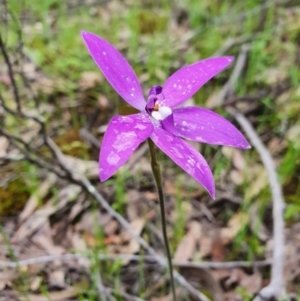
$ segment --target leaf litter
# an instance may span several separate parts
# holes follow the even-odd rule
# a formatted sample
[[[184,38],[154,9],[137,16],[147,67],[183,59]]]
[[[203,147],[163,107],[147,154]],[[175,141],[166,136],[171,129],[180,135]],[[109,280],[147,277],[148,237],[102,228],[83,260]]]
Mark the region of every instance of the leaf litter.
[[[45,175],[37,174],[39,185],[32,190],[25,206],[14,216],[3,218],[0,258],[1,262],[14,262],[42,256],[61,255],[73,252],[87,256],[76,259],[59,260],[16,268],[0,268],[0,291],[7,300],[77,300],[92,283],[91,259],[95,254],[120,255],[121,265],[116,261],[102,261],[98,264],[107,272],[104,282],[107,287],[114,287],[114,277],[120,279],[119,290],[136,296],[145,288],[147,300],[158,301],[171,300],[165,289],[168,285],[163,272],[152,261],[139,263],[128,259],[122,259],[122,255],[144,255],[144,251],[113,218],[96,205],[89,195],[78,186],[49,173]],[[168,231],[171,242],[175,240],[175,228],[180,216],[176,204],[181,197],[188,207],[183,210],[186,215],[179,242],[173,249],[174,261],[181,263],[221,262],[249,259],[250,237],[256,237],[260,248],[264,251],[254,255],[253,260],[270,259],[273,248],[270,230],[270,219],[259,217],[260,207],[256,204],[260,200],[265,201],[265,192],[267,188],[267,176],[258,157],[248,158],[238,150],[222,148],[222,156],[230,162],[228,169],[224,168],[218,179],[216,201],[212,202],[192,179],[173,170],[174,166],[162,156],[163,174],[165,179],[166,205],[168,213]],[[88,161],[70,155],[66,157],[67,165],[85,174],[113,207],[123,213],[137,234],[141,235],[163,255],[163,249],[158,237],[160,226],[155,188],[147,155],[147,147],[132,159],[130,175],[120,184],[123,190],[121,196],[116,183],[98,184],[97,150],[88,144]],[[179,266],[181,273],[196,287],[207,293],[212,300],[243,300],[242,289],[249,295],[256,294],[269,280],[269,267],[257,268],[251,266],[247,268],[204,269]],[[287,116],[298,109],[297,104],[287,104],[288,96],[276,95],[275,100],[286,120],[282,120],[282,127],[287,122],[286,132],[281,132],[273,137],[264,136],[269,149],[279,165],[291,142],[298,150],[299,125],[291,122]],[[32,61],[25,64],[25,75],[32,85],[34,95],[47,95],[51,101],[44,109],[53,112],[57,109],[51,99],[64,102],[67,97],[58,93],[65,94],[64,79],[58,79],[41,72],[38,66]],[[80,90],[78,106],[82,106],[85,116],[90,117],[90,107],[86,104],[97,90],[96,104],[109,115],[116,105],[104,91],[98,92],[103,80],[100,72],[82,71],[77,84]],[[289,292],[299,292],[300,266],[299,221],[285,228],[287,239],[285,247],[286,257],[284,276]],[[255,78],[260,84],[275,87],[287,78],[286,68],[287,62],[282,63],[286,66],[270,67]],[[65,124],[69,124],[73,114],[80,116],[81,112],[67,100],[61,119],[53,120],[50,128],[53,135],[59,136]],[[188,20],[190,12],[178,10],[172,18],[172,29],[175,37],[181,37],[183,33],[193,34]],[[254,101],[251,108],[248,100],[237,100],[236,104],[260,130],[257,116],[267,109],[260,101]],[[127,9],[125,4],[112,1],[107,4],[96,8],[95,14],[102,17],[110,24],[112,12]],[[18,154],[18,150],[10,145],[6,137],[0,136],[0,163],[6,162],[3,157]],[[25,129],[20,127],[26,140],[38,147],[37,139],[39,130],[32,122],[28,122]],[[100,140],[107,126],[107,117],[99,117],[89,130]],[[164,68],[156,67],[151,76],[143,70],[141,75],[142,83],[154,76],[158,80],[164,80],[167,76]],[[127,51],[132,31],[120,28],[119,49]],[[6,88],[12,86],[5,68],[0,80]],[[164,24],[152,23],[154,27],[143,29],[149,34],[159,30]],[[189,49],[189,42],[183,41],[174,51]],[[0,184],[5,187],[10,180],[1,172]],[[175,69],[181,65],[180,59],[174,61]],[[41,292],[45,286],[48,290],[46,298]],[[25,112],[39,114],[32,107]],[[29,91],[24,88],[24,98],[29,95]],[[24,276],[28,279],[28,284],[22,284]],[[121,177],[127,170],[126,166],[120,172]],[[161,15],[156,22],[165,21]],[[178,287],[178,295],[185,293]],[[142,35],[141,39],[152,40]],[[180,197],[178,193],[178,182],[180,186]],[[293,187],[292,181],[286,184]],[[247,207],[250,201],[255,203]],[[179,18],[183,20],[180,27]],[[142,56],[136,60],[143,60]]]

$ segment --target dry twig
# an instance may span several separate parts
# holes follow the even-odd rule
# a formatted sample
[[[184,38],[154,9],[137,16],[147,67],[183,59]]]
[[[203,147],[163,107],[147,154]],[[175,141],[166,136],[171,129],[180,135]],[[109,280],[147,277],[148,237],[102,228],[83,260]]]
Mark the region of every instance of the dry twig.
[[[248,262],[246,261],[220,262],[194,262],[190,261],[184,262],[179,262],[173,261],[174,266],[183,268],[187,267],[191,268],[212,269],[229,269],[240,268],[259,267],[263,267],[268,266],[272,263],[268,260],[263,260],[261,261]],[[83,258],[87,258],[89,254],[61,254],[59,255],[48,255],[32,258],[27,259],[16,262],[10,261],[0,261],[0,268],[4,269],[9,268],[13,269],[33,265],[43,264],[56,261],[63,261],[65,262],[73,260],[77,260]],[[117,254],[98,254],[98,260],[102,261],[113,260],[123,260],[126,262],[131,261],[135,261],[139,262],[144,261],[150,263],[156,263],[156,256],[148,255],[139,255]]]
[[[274,239],[273,244],[274,248],[273,248],[272,271],[270,284],[261,290],[254,300],[255,301],[259,301],[268,300],[274,297],[282,298],[285,294],[285,286],[283,277],[284,265],[284,220],[283,216],[284,210],[284,201],[281,186],[278,180],[275,166],[271,155],[246,117],[231,108],[227,108],[227,111],[234,117],[244,130],[249,138],[251,143],[257,150],[267,171],[272,195],[273,205],[273,218],[274,224],[273,235]],[[222,104],[225,98],[228,94],[233,92],[235,84],[239,77],[245,65],[247,56],[249,49],[249,45],[243,45],[240,52],[235,68],[230,78],[223,88],[219,96],[218,105]]]
[[[271,155],[267,148],[264,145],[249,121],[242,114],[238,113],[232,109],[228,109],[241,126],[249,138],[251,143],[258,152],[268,174],[269,182],[272,195],[273,205],[273,253],[271,279],[269,285],[262,289],[253,301],[258,301],[269,300],[274,297],[282,298],[285,294],[285,285],[283,276],[284,268],[284,220],[283,216],[285,203],[284,202],[281,186],[278,180],[275,166]]]

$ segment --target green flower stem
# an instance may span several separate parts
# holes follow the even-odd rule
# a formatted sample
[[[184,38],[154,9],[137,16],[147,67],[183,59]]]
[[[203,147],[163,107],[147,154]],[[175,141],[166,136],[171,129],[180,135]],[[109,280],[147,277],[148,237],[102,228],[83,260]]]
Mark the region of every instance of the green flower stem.
[[[164,197],[162,183],[162,178],[159,164],[157,160],[155,148],[155,146],[152,140],[148,139],[148,143],[150,151],[151,160],[151,164],[152,170],[156,184],[159,198],[159,200],[161,215],[162,228],[164,241],[167,255],[170,278],[173,297],[173,301],[176,301],[175,287],[173,274],[172,261],[168,240],[166,228],[166,221],[164,203]]]

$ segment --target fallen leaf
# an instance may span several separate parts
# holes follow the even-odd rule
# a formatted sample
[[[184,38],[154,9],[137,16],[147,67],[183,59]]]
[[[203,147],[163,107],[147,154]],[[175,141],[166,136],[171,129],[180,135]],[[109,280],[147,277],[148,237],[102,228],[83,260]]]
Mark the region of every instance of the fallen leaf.
[[[231,169],[229,176],[230,174],[230,178],[234,184],[238,186],[242,184],[244,182],[243,175],[240,171],[233,169],[232,171]]]
[[[17,270],[15,269],[7,269],[3,270],[0,270],[0,291],[4,290],[6,286],[7,285],[14,279],[18,276]]]
[[[101,94],[98,96],[98,100],[99,108],[102,110],[104,110],[108,108],[109,106],[109,102],[106,96],[105,96]]]
[[[30,197],[21,213],[19,217],[19,223],[21,223],[25,221],[34,211],[41,201],[46,195],[54,184],[57,178],[56,174],[50,173],[47,177],[41,184],[38,188]]]
[[[252,274],[246,274],[243,270],[239,268],[236,268],[231,270],[229,278],[224,281],[224,286],[225,286],[227,290],[235,288],[239,286],[240,286],[246,289],[248,293],[252,294],[257,293],[260,289],[262,285],[262,276],[260,272],[256,271]]]
[[[209,293],[210,300],[219,301],[223,301],[222,294],[223,292],[219,283],[214,277],[210,270],[206,269],[198,268],[186,267],[182,267],[184,268],[180,268],[180,270],[181,274],[185,277],[190,284],[196,287],[201,287],[201,290],[204,290]]]
[[[62,254],[66,251],[60,246],[55,246],[53,242],[52,233],[52,229],[51,229],[49,221],[47,220],[34,234],[31,238],[31,241],[42,248],[49,254]]]
[[[141,219],[136,219],[136,220],[130,223],[131,228],[132,228],[136,235],[140,235],[145,225],[145,219],[143,219],[139,218]],[[128,252],[129,254],[133,254],[139,251],[140,249],[140,245],[132,236],[131,238],[128,247]]]
[[[237,170],[242,171],[245,169],[246,165],[245,158],[242,152],[238,149],[233,149],[232,160],[232,162],[234,166]]]
[[[32,277],[34,278],[30,280],[30,290],[33,291],[37,291],[40,287],[42,283],[43,279],[43,277],[39,276],[34,276],[36,277]]]
[[[65,271],[61,268],[59,268],[49,273],[48,276],[49,283],[50,285],[55,287],[61,289],[66,287],[65,278]]]
[[[213,239],[210,237],[204,234],[202,236],[200,240],[200,257],[203,258],[211,254],[212,247],[213,243]]]
[[[0,136],[0,158],[3,157],[5,157],[7,153],[7,149],[9,145],[9,142],[7,138],[3,136]]]
[[[251,181],[249,183],[246,190],[245,197],[248,200],[250,200],[257,196],[261,191],[263,189],[267,186],[268,186],[268,176],[266,170],[262,167],[260,167],[260,172],[256,173],[256,174],[255,178]]]
[[[14,235],[11,241],[20,241],[30,236],[44,225],[50,216],[56,212],[62,209],[71,201],[78,196],[82,189],[77,185],[72,184],[63,188],[61,191],[38,210],[33,213],[29,218],[24,221]]]
[[[47,292],[47,294],[30,294],[20,295],[18,296],[21,301],[29,301],[27,300],[34,301],[50,301],[48,300],[55,301],[64,301],[77,295],[83,290],[79,288],[68,288],[68,289],[56,292]]]
[[[250,224],[250,228],[253,233],[255,233],[261,241],[266,241],[270,238],[270,234],[265,226],[262,222],[261,218],[259,214],[259,207],[258,203],[253,203],[250,208],[249,210]]]
[[[102,82],[103,81],[103,77],[101,73],[100,72],[96,72],[86,71],[88,72],[84,72],[81,74],[81,78],[79,82],[79,87],[84,90],[86,90],[92,88],[97,84]]]
[[[287,72],[282,68],[277,67],[273,67],[266,70],[262,73],[258,73],[257,76],[257,80],[260,81],[261,81],[269,85],[274,85],[283,82],[287,77]]]
[[[200,239],[202,230],[201,225],[199,222],[193,221],[189,223],[188,227],[188,231],[179,244],[175,253],[174,258],[175,261],[181,263],[179,262],[184,262],[192,258],[199,239]]]
[[[125,231],[121,233],[122,241],[124,242],[129,241],[127,245],[122,246],[122,252],[128,254],[133,254],[139,251],[140,250],[140,246],[138,242],[126,231]],[[145,225],[146,220],[141,218],[131,222],[130,225],[136,235],[140,235]]]
[[[232,216],[228,223],[228,226],[220,230],[220,235],[224,245],[230,243],[239,232],[241,230],[242,230],[249,221],[249,216],[247,213],[239,211],[239,212]]]
[[[287,139],[294,144],[294,148],[300,148],[300,143],[299,139],[300,135],[300,125],[295,125],[290,128],[289,129],[286,134]]]
[[[98,179],[99,169],[98,163],[97,161],[89,160],[84,160],[70,156],[64,155],[65,164],[69,167],[80,173],[82,173],[89,179]]]

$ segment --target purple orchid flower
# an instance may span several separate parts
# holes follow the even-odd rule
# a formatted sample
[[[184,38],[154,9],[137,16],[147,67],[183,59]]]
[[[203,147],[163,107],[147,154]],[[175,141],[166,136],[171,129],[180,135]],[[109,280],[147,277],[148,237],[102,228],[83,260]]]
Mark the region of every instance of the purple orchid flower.
[[[123,57],[110,43],[94,34],[87,32],[82,32],[82,37],[90,54],[108,81],[121,97],[141,113],[125,116],[114,116],[110,122],[102,142],[99,164],[100,170],[99,176],[101,181],[105,181],[114,174],[119,167],[125,163],[142,142],[149,138],[166,154],[185,171],[201,184],[214,199],[215,189],[213,175],[207,162],[199,152],[181,138],[209,144],[223,145],[247,149],[251,146],[241,133],[228,121],[221,116],[209,110],[198,107],[176,107],[194,95],[199,88],[229,65],[235,59],[229,56],[209,58],[183,67],[168,78],[163,86],[154,86],[150,89],[147,102],[145,101],[141,87],[135,73],[129,64]]]

